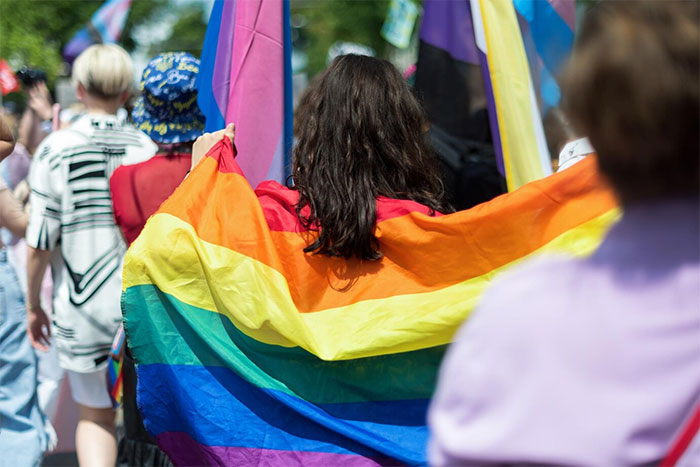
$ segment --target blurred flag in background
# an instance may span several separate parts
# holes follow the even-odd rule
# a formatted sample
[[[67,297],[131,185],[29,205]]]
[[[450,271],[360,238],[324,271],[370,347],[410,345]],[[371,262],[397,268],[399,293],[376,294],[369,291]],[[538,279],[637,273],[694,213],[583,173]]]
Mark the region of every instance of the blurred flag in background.
[[[423,94],[433,134],[438,132],[436,148],[446,166],[452,170],[457,188],[474,187],[481,193],[459,193],[455,196],[470,196],[470,205],[480,201],[478,194],[488,199],[498,193],[497,171],[504,176],[509,191],[550,174],[551,164],[541,118],[547,109],[558,104],[559,90],[554,77],[568,57],[573,44],[575,13],[575,0],[457,0],[453,1],[425,0],[415,87]],[[477,174],[465,180],[464,172]]]
[[[541,109],[543,114],[548,108],[558,105],[560,98],[560,91],[554,77],[557,75],[568,58],[573,46],[576,17],[575,1],[571,0],[552,0],[548,1],[514,0],[513,2],[516,10],[535,88],[540,94]]]
[[[86,26],[78,31],[63,49],[63,56],[66,61],[71,64],[80,53],[92,44],[99,43],[113,43],[117,42],[124,28],[131,4],[133,0],[107,0],[93,15],[91,19]]]

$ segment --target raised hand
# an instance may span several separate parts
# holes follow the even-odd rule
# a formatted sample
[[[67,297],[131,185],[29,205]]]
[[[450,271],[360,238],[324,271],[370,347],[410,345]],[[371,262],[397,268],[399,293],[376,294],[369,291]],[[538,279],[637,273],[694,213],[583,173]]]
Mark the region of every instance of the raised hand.
[[[212,147],[224,137],[228,137],[233,144],[235,133],[235,126],[233,123],[229,123],[226,128],[212,133],[205,133],[196,139],[193,145],[192,152],[192,158],[191,169],[193,169],[204,157]]]

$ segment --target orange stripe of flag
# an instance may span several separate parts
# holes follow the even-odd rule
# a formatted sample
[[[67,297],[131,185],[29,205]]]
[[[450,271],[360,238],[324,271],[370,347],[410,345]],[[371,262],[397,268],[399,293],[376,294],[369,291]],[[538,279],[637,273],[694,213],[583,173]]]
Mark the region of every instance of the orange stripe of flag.
[[[216,172],[216,159],[206,158],[184,183],[203,185],[199,199],[190,197],[194,190],[180,189],[160,209],[192,224],[201,240],[229,248],[259,261],[281,272],[287,280],[293,300],[300,312],[315,312],[365,300],[438,290],[484,274],[526,256],[565,232],[616,208],[616,201],[597,174],[594,158],[590,158],[563,172],[529,184],[520,189],[468,210],[441,217],[410,214],[378,222],[376,232],[384,258],[379,262],[363,262],[305,254],[302,250],[316,234],[269,231],[256,196],[244,178],[240,174]]]

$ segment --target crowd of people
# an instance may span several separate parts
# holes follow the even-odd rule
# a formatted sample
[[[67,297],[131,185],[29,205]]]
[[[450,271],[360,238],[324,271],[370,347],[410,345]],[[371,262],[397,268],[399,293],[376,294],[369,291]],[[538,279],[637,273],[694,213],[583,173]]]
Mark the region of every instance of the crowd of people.
[[[631,6],[613,2],[594,6],[584,20],[569,64],[563,75],[563,112],[581,138],[564,149],[561,171],[595,150],[599,170],[615,191],[625,213],[592,256],[582,259],[544,257],[528,262],[497,280],[455,338],[445,359],[428,416],[431,435],[428,460],[435,465],[521,463],[627,465],[661,462],[700,401],[700,15],[697,2],[648,2]],[[234,126],[204,135],[204,117],[196,105],[198,60],[183,51],[157,55],[143,72],[140,93],[127,120],[116,115],[130,96],[133,72],[130,56],[117,45],[93,45],[76,58],[71,74],[84,112],[67,124],[48,127],[40,123],[55,117],[44,83],[29,89],[30,106],[20,122],[18,139],[4,118],[0,117],[0,159],[8,158],[6,178],[0,178],[0,226],[9,231],[0,246],[0,450],[7,465],[37,465],[55,440],[38,388],[41,383],[39,354],[54,347],[80,413],[75,446],[80,465],[170,465],[145,428],[136,401],[136,373],[128,345],[123,351],[125,435],[116,443],[114,405],[106,384],[109,353],[121,324],[122,263],[128,245],[136,239],[146,222],[220,138],[236,139]],[[339,56],[302,96],[296,113],[292,188],[300,193],[296,213],[302,225],[318,230],[304,252],[347,259],[382,262],[382,242],[375,234],[377,198],[408,200],[423,205],[426,215],[451,213],[437,161],[426,144],[427,123],[419,100],[391,63],[371,57]],[[8,261],[19,239],[26,241],[26,258]],[[700,440],[688,447],[689,464],[700,463]]]

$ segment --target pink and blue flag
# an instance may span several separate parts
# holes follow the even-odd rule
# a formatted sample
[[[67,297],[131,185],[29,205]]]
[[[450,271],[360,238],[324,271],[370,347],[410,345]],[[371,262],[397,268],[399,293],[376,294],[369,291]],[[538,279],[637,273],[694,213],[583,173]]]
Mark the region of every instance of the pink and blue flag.
[[[78,31],[63,49],[63,57],[71,64],[81,52],[91,45],[97,43],[116,43],[119,39],[126,23],[132,0],[107,0],[93,15],[89,23],[83,28]]]
[[[514,6],[516,10],[533,79],[536,89],[539,89],[543,112],[550,107],[558,105],[560,98],[560,91],[555,78],[568,58],[573,46],[576,17],[575,2],[570,0],[513,0]]]
[[[200,71],[197,82],[199,106],[206,118],[205,131],[215,131],[232,122],[236,124],[236,144],[241,155],[237,161],[249,182],[254,186],[264,180],[284,181],[288,165],[292,139],[291,44],[291,32],[289,24],[289,0],[217,0],[213,6],[202,50]]]

